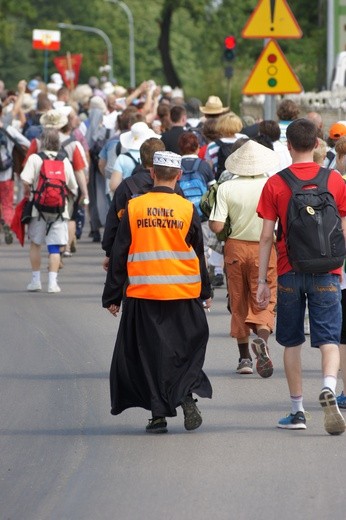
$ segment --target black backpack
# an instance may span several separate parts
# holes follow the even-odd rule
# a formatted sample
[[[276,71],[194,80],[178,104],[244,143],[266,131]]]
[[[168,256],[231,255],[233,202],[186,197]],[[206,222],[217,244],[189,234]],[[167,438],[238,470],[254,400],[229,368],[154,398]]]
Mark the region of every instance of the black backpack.
[[[218,180],[220,176],[225,169],[225,162],[228,157],[231,153],[233,146],[234,143],[226,143],[220,140],[216,140],[215,142],[219,147],[219,148],[217,156],[218,160],[217,161],[217,166],[216,170],[215,175],[216,180]]]
[[[289,261],[295,271],[309,273],[326,273],[342,266],[346,255],[345,241],[342,229],[341,219],[333,195],[328,191],[327,184],[331,171],[321,167],[316,176],[308,181],[300,180],[287,168],[278,173],[291,189],[292,193],[288,206],[287,213],[286,244]],[[282,228],[279,223],[278,240],[281,240]]]

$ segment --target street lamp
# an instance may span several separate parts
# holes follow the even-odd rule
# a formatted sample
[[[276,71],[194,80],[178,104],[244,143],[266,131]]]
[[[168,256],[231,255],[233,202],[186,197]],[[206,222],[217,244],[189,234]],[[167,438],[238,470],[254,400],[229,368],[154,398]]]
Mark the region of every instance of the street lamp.
[[[132,13],[130,9],[126,3],[122,1],[116,0],[104,0],[112,3],[119,5],[125,12],[128,18],[129,28],[129,45],[130,77],[130,86],[134,88],[136,87],[135,70],[135,65],[134,42],[134,22]]]
[[[109,70],[109,77],[110,81],[114,81],[113,70],[113,50],[111,42],[109,38],[105,32],[97,28],[87,26],[70,24],[60,23],[56,25],[62,29],[67,29],[76,30],[95,33],[102,37],[107,47],[108,62]]]

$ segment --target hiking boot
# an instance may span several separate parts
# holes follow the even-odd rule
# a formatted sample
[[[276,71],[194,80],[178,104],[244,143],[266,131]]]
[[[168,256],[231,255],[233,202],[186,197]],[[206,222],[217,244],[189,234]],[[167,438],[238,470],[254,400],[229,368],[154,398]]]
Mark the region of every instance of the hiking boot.
[[[291,414],[279,420],[277,427],[283,429],[291,429],[293,430],[306,429],[306,420],[304,412],[300,411],[299,411],[295,414]]]
[[[27,286],[27,291],[32,292],[41,291],[42,289],[41,281],[35,281],[37,282],[31,281]]]
[[[57,283],[53,283],[55,284],[48,285],[48,293],[59,293],[61,292],[61,288],[59,287]]]
[[[155,418],[150,419],[148,424],[146,427],[146,432],[151,433],[168,433],[167,424],[165,417],[157,417]]]
[[[251,360],[249,359],[239,359],[239,363],[237,369],[236,368],[236,373],[241,374],[253,374],[253,364]]]
[[[196,403],[198,399],[193,399],[192,396],[188,396],[181,402],[181,406],[183,410],[184,416],[184,425],[185,429],[189,431],[197,429],[202,423],[202,418],[201,413],[197,407]]]
[[[8,244],[8,245],[13,243],[13,236],[10,228],[8,224],[3,224],[3,230],[5,237],[5,243]]]
[[[337,403],[338,407],[342,409],[346,409],[346,395],[345,397],[344,392],[343,392],[338,396],[337,397]]]
[[[269,356],[268,349],[265,341],[261,338],[256,338],[251,342],[251,347],[255,355],[257,360],[256,364],[256,368],[258,373],[262,378],[266,378],[270,377],[273,373],[273,365],[271,360]]]
[[[338,435],[342,434],[345,430],[345,422],[343,417],[339,410],[336,397],[332,390],[326,386],[322,390],[319,396],[319,401],[325,414],[324,419],[324,425],[325,429],[329,434],[334,435]]]

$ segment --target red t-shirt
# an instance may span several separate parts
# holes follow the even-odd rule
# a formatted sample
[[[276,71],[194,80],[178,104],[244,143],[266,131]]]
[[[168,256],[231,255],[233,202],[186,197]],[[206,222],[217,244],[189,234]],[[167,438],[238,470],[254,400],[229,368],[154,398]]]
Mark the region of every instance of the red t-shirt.
[[[288,259],[285,242],[286,228],[286,216],[289,202],[291,195],[291,190],[283,179],[279,175],[275,175],[269,178],[263,189],[257,208],[257,212],[260,218],[275,221],[279,219],[282,226],[282,236],[281,240],[277,242],[277,252],[278,256],[277,263],[278,276],[284,274],[292,269]],[[346,184],[344,180],[337,171],[332,170],[328,180],[328,189],[333,195],[341,217],[346,216]],[[309,162],[305,163],[295,163],[290,166],[290,170],[301,180],[308,180],[314,178],[317,174],[320,167],[317,163]],[[337,274],[341,274],[341,268],[331,272]]]

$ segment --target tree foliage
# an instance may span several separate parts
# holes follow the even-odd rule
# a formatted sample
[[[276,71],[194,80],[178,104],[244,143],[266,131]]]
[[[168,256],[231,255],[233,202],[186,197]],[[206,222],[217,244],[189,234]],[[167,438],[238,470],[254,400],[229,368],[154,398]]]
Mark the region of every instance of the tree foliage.
[[[152,78],[159,84],[169,83],[173,86],[181,86],[187,96],[193,95],[205,100],[211,94],[219,95],[225,101],[230,87],[234,102],[240,101],[242,87],[263,48],[263,40],[241,39],[242,29],[257,4],[257,0],[243,0],[239,2],[231,0],[125,0],[134,17],[135,37],[136,83]],[[43,74],[44,52],[31,49],[32,29],[56,29],[59,22],[98,28],[105,32],[112,42],[114,61],[114,74],[119,84],[130,85],[129,50],[129,28],[127,15],[121,7],[112,1],[100,0],[60,0],[54,3],[43,0],[2,0],[0,4],[0,43],[1,77],[9,88],[13,88],[21,77],[29,78]],[[290,64],[307,90],[320,89],[324,85],[326,44],[325,23],[326,0],[320,0],[312,4],[310,0],[288,0],[289,4],[305,36],[300,40],[280,40],[279,43]],[[55,71],[53,57],[69,52],[83,54],[80,82],[84,82],[92,75],[100,76],[99,68],[107,63],[107,50],[104,41],[97,35],[81,31],[61,29],[61,51],[49,53],[49,74]],[[223,40],[229,33],[237,37],[237,56],[233,63],[234,75],[230,83],[224,78]]]

